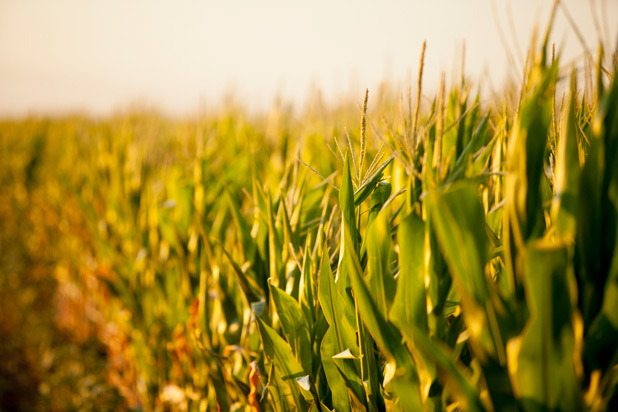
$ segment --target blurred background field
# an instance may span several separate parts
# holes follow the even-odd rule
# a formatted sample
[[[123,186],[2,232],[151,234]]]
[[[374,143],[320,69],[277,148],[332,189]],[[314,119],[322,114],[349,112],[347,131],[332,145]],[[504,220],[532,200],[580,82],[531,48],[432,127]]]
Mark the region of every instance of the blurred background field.
[[[300,145],[299,140],[292,143],[288,123],[298,122],[285,113],[274,109],[269,117],[247,120],[240,109],[231,108],[228,114],[216,118],[182,122],[168,120],[156,113],[142,112],[101,121],[80,117],[7,121],[0,123],[1,147],[1,233],[2,331],[0,397],[2,410],[116,410],[131,409],[139,407],[138,380],[128,342],[131,332],[122,320],[132,316],[125,307],[111,296],[105,281],[111,279],[110,264],[96,256],[97,237],[109,220],[115,221],[115,207],[130,209],[119,213],[136,213],[141,192],[150,168],[159,180],[154,183],[158,201],[163,202],[167,187],[178,183],[181,189],[187,173],[191,175],[198,144],[209,158],[208,181],[215,182],[224,175],[236,189],[251,187],[251,162],[258,169],[280,173]],[[316,113],[307,115],[308,126],[292,125],[315,151],[324,143],[324,136],[338,128],[343,129],[346,117],[338,114],[355,111],[348,108],[327,114],[316,107]],[[120,260],[138,253],[137,245],[128,240],[121,245],[105,245],[118,247]],[[221,182],[208,190],[210,201],[219,204],[223,202]],[[112,189],[138,203],[118,205],[123,199],[105,199]]]

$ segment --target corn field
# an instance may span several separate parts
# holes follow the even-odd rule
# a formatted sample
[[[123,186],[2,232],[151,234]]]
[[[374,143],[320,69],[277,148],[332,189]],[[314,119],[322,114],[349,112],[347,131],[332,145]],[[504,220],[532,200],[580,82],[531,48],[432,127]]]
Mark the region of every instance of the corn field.
[[[98,121],[81,117],[47,120],[4,121],[0,125],[0,218],[2,321],[0,409],[191,411],[601,411],[618,409],[618,94],[616,53],[608,60],[601,49],[586,73],[562,65],[546,44],[530,51],[521,85],[486,103],[466,78],[447,88],[444,79],[435,96],[422,103],[422,57],[416,99],[373,98],[368,92],[361,105],[329,110],[309,108],[299,119],[282,106],[265,117],[251,117],[233,109],[185,123],[142,112]],[[16,376],[36,382],[36,389],[28,396]]]

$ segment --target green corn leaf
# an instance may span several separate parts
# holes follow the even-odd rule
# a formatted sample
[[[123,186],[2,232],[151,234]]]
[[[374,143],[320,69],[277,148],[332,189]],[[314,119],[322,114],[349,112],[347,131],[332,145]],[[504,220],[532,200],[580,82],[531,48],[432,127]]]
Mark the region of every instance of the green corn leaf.
[[[296,379],[307,375],[296,359],[290,346],[276,332],[259,317],[255,317],[265,354],[272,360],[274,366],[274,370],[278,377],[284,383],[279,387],[281,403],[298,410],[308,410],[309,406],[301,393]]]
[[[422,330],[411,324],[407,323],[402,325],[400,329],[404,335],[410,342],[414,342],[414,346],[426,357],[437,365],[439,380],[459,398],[460,406],[463,410],[470,411],[484,411],[486,408],[482,401],[478,390],[472,381],[471,377],[467,376],[464,366],[459,362],[455,358],[448,347],[438,342],[433,342]]]
[[[302,311],[297,301],[292,297],[276,286],[270,284],[270,289],[272,301],[275,305],[286,339],[292,348],[298,361],[302,364],[304,370],[311,371],[311,362],[312,354],[309,334],[309,330]]]
[[[606,200],[601,202],[604,206],[605,212],[599,211],[597,216],[578,216],[578,228],[582,232],[577,244],[589,260],[584,262],[588,264],[583,274],[588,282],[584,287],[585,296],[591,298],[584,301],[584,310],[588,308],[589,315],[597,305],[599,309],[585,335],[585,356],[592,368],[604,371],[608,371],[618,363],[618,220],[616,216],[618,209],[618,103],[618,86],[614,80],[609,91],[604,97],[602,106],[598,115],[596,129],[606,143],[604,179],[607,183]],[[589,219],[598,222],[603,226],[587,229],[579,224],[579,219],[584,222]],[[598,250],[592,250],[589,244],[580,245],[580,238],[582,242],[588,241],[597,246]],[[592,150],[599,145],[599,138],[595,138],[591,145]],[[607,392],[611,393],[616,384],[614,377],[614,383],[608,386]],[[588,172],[588,168],[595,168],[599,165],[586,165],[583,171]],[[613,239],[614,245],[613,253],[608,251]],[[600,270],[595,276],[591,272],[595,269]],[[579,205],[587,203],[582,198]],[[589,316],[584,313],[584,321]],[[603,273],[606,266],[608,271]],[[603,296],[602,301],[598,296]],[[597,287],[592,286],[595,282]]]
[[[375,301],[371,298],[371,294],[362,277],[362,269],[356,253],[351,250],[347,255],[347,262],[350,280],[356,301],[357,310],[368,330],[378,346],[384,353],[388,357],[395,361],[397,369],[391,383],[393,390],[397,392],[401,402],[413,410],[419,410],[421,406],[419,380],[416,369],[413,364],[411,357],[402,344],[402,336],[396,328],[383,317]],[[344,240],[349,248],[352,243],[352,237],[347,229],[344,233]]]
[[[441,155],[444,162],[450,159],[449,163],[442,166],[449,171],[451,169],[455,161],[459,156],[463,150],[463,132],[466,120],[465,116],[461,118],[460,117],[465,111],[465,101],[460,101],[460,91],[454,88],[449,94],[446,102],[445,124],[443,125],[449,129],[442,130],[442,150]],[[455,122],[459,119],[459,122]]]
[[[397,332],[395,328],[388,325],[377,305],[371,296],[369,289],[363,280],[362,275],[363,271],[356,253],[349,253],[346,263],[349,269],[350,279],[356,300],[356,305],[361,316],[379,346],[387,351],[392,357],[394,352],[400,353],[396,347],[400,347],[401,337]],[[346,230],[345,235],[346,244],[350,244],[352,241],[350,234]]]
[[[378,166],[369,178],[365,179],[365,182],[361,186],[354,194],[354,202],[355,206],[358,206],[366,199],[372,194],[383,175],[383,173],[387,166],[391,163],[398,153],[393,153],[388,159]],[[344,174],[346,167],[344,164]],[[346,156],[347,159],[347,153]]]
[[[391,252],[392,246],[391,241],[390,218],[386,210],[378,214],[380,215],[368,226],[366,239],[367,245],[367,277],[366,281],[382,317],[386,318],[394,297],[396,288],[396,282],[391,272]]]
[[[601,310],[591,323],[585,337],[585,356],[591,367],[596,370],[606,371],[615,366],[618,361],[618,244],[616,248],[613,261],[603,295]],[[608,364],[607,359],[613,360]]]
[[[603,293],[614,254],[615,246],[618,240],[618,205],[610,197],[616,198],[616,174],[618,167],[618,83],[613,82],[611,88],[603,98],[593,123],[593,133],[586,162],[581,172],[577,211],[576,261],[578,274],[583,280],[580,290],[582,315],[587,326],[601,309],[601,302],[599,298]]]
[[[340,347],[340,340],[335,329],[331,325],[324,335],[320,347],[320,352],[323,370],[330,390],[332,395],[332,404],[335,410],[348,411],[352,410],[348,396],[346,384],[338,371],[336,364],[332,357],[336,355]],[[343,373],[351,380],[355,380],[360,383],[361,379],[354,365],[342,365]],[[365,398],[364,394],[357,394],[358,397]],[[359,388],[358,384],[356,387]]]
[[[311,405],[309,412],[335,412],[334,408],[333,410],[332,410],[327,407],[321,400],[319,403],[314,402]]]
[[[368,227],[378,214],[391,195],[392,189],[392,185],[387,182],[380,182],[371,196],[371,200],[369,214],[367,220],[367,225]]]
[[[334,412],[334,410],[329,409],[324,403],[320,402],[319,405],[315,403],[312,403],[311,408],[310,406],[309,412]]]
[[[496,144],[500,141],[502,136],[501,133],[496,133],[488,143],[471,153],[470,161],[468,163],[468,167],[466,171],[466,176],[476,176],[489,170],[489,162],[494,152]],[[483,135],[487,135],[488,121],[488,117],[484,117],[475,134],[479,133]],[[482,138],[483,143],[486,138]]]
[[[354,346],[356,346],[354,335],[355,315],[352,302],[346,292],[337,287],[328,259],[328,254],[325,253],[321,264],[318,290],[320,306],[329,325],[335,329],[338,339],[340,339],[340,350],[332,355],[334,355]],[[352,343],[354,344],[351,346],[347,344]]]
[[[225,193],[229,206],[237,231],[240,235],[244,254],[247,258],[253,254],[255,247],[255,245],[251,236],[250,230],[235,201],[232,197],[228,190],[226,188]]]
[[[452,287],[452,278],[442,250],[439,245],[436,231],[433,227],[434,213],[433,207],[429,203],[430,197],[427,195],[434,190],[433,178],[431,173],[425,173],[423,185],[425,192],[425,196],[423,200],[423,207],[426,217],[425,224],[426,242],[424,250],[426,280],[428,280],[427,290],[428,312],[428,325],[430,330],[434,335],[444,339],[447,333],[446,316],[445,318],[444,310],[449,293]]]
[[[601,310],[591,323],[585,337],[584,354],[584,358],[591,369],[602,372],[607,383],[601,395],[602,402],[606,404],[615,394],[618,382],[615,364],[618,364],[618,244],[617,244],[613,262],[603,296]]]
[[[360,242],[360,236],[356,224],[356,219],[354,193],[352,180],[350,160],[349,161],[350,155],[348,150],[345,160],[341,187],[339,193],[339,205],[342,212],[343,222],[343,226],[348,228],[353,237],[354,241],[353,245],[355,250],[357,249]],[[343,254],[344,249],[343,246],[341,249]],[[371,189],[373,192],[375,185]],[[371,193],[370,191],[367,196]]]
[[[523,293],[521,266],[523,257],[521,255],[528,240],[541,237],[545,229],[542,187],[544,161],[551,121],[552,106],[551,101],[551,86],[555,85],[558,67],[555,63],[551,68],[537,67],[533,70],[528,86],[530,95],[522,102],[509,142],[509,158],[505,183],[504,243],[506,268],[509,275],[509,284],[515,300],[521,304]],[[522,312],[522,322],[525,317]]]
[[[316,310],[318,297],[317,288],[317,276],[314,276],[314,271],[310,251],[309,242],[307,242],[305,249],[304,258],[300,280],[300,284],[299,299],[304,316],[308,326],[311,330],[315,322],[317,313]]]
[[[281,237],[275,223],[275,216],[276,214],[273,203],[268,195],[267,208],[268,230],[269,260],[269,265],[270,277],[274,279],[277,287],[285,287],[286,284],[285,279],[285,274],[282,259],[282,254],[283,246],[281,242]],[[287,252],[287,247],[285,249]]]
[[[475,346],[475,353],[482,358],[485,353],[494,354],[505,363],[504,340],[493,301],[492,284],[488,283],[484,270],[488,253],[488,241],[485,229],[484,211],[474,187],[469,185],[458,184],[441,194],[434,190],[428,194],[428,206],[432,211],[432,221],[439,243],[452,275],[454,284],[460,298],[465,320],[471,335],[471,341]]]
[[[267,386],[269,395],[272,400],[273,409],[278,412],[292,412],[297,409],[294,402],[290,400],[288,383],[281,379],[279,370],[275,368],[275,364],[271,362],[269,370]]]
[[[572,72],[571,87],[567,112],[557,144],[556,168],[555,175],[554,198],[552,204],[552,218],[557,234],[574,240],[576,232],[577,202],[579,184],[580,168],[578,146],[578,140],[576,118],[576,96],[577,92],[576,73]]]
[[[351,311],[353,316],[353,307],[341,296],[335,283],[328,259],[328,254],[324,252],[320,272],[319,287],[319,302],[326,320],[330,326],[322,339],[320,351],[325,374],[333,395],[333,405],[335,409],[349,411],[351,407],[348,399],[346,386],[340,375],[332,357],[349,349],[357,358],[359,352],[355,329],[349,319],[350,315],[345,314]],[[351,363],[347,362],[340,365],[341,370],[348,380],[357,381],[354,387],[362,388],[362,383],[358,371],[360,363],[356,361]],[[360,399],[365,399],[365,394],[356,394]]]
[[[264,289],[267,288],[267,269],[265,265],[263,256],[256,242],[252,235],[248,225],[241,213],[237,203],[227,189],[225,191],[231,213],[235,223],[237,232],[240,234],[242,247],[245,259],[251,263],[251,268],[255,274],[255,282],[264,295]]]
[[[475,153],[474,148],[477,142],[481,140],[480,137],[484,137],[481,131],[480,133],[475,133],[455,162],[450,172],[445,181],[447,183],[451,183],[463,178],[467,167],[470,163],[470,159]],[[484,132],[486,128],[488,120],[488,116],[486,116],[481,123],[478,130],[480,129]]]
[[[573,314],[574,298],[571,294],[574,280],[567,247],[558,245],[551,245],[548,241],[542,240],[530,244],[527,251],[525,267],[525,285],[530,317],[520,338],[514,341],[509,356],[509,368],[512,372],[517,383],[516,387],[524,409],[532,411],[542,410],[580,411],[584,404],[576,371],[575,358],[575,339],[573,325]]]
[[[361,373],[361,379],[366,390],[366,402],[371,412],[382,412],[386,409],[383,395],[383,378],[380,369],[379,360],[375,353],[375,342],[365,326],[357,316],[358,337],[359,341],[362,366]]]
[[[211,238],[209,239],[217,245],[228,259],[233,269],[233,272],[236,276],[239,285],[248,303],[259,301],[261,296],[264,294],[254,280],[249,277],[247,277],[243,271],[233,258],[220,242],[217,239]]]
[[[288,214],[287,208],[284,201],[281,201],[280,206],[280,215],[282,222],[282,230],[283,236],[282,247],[286,246],[281,250],[286,252],[286,255],[283,256],[282,259],[287,260],[287,253],[288,249],[287,246],[291,243],[295,250],[299,248],[297,236],[293,233],[290,221]]]
[[[425,286],[425,255],[424,251],[425,235],[425,223],[413,212],[402,219],[399,225],[397,236],[399,245],[399,272],[395,297],[390,313],[390,320],[400,328],[403,324],[413,325],[426,334],[428,330],[427,317],[427,304]]]
[[[488,297],[486,282],[483,274],[488,248],[487,236],[485,230],[484,213],[475,188],[471,186],[459,184],[442,193],[434,190],[428,194],[428,205],[432,211],[432,221],[441,246],[444,250],[445,259],[467,293],[471,293],[477,302],[482,304]]]
[[[342,221],[341,234],[345,229],[351,232],[354,239],[352,243],[346,244],[342,235],[340,240],[339,261],[337,271],[337,287],[344,298],[346,291],[349,287],[348,273],[348,267],[345,262],[346,256],[350,251],[346,249],[351,247],[353,251],[357,251],[360,243],[360,234],[356,225],[356,216],[350,160],[350,155],[348,150],[345,160],[341,187],[339,193],[339,205],[342,215]]]
[[[353,411],[362,411],[367,412],[369,408],[367,401],[364,397],[359,397],[358,394],[364,392],[363,388],[358,386],[356,382],[350,380],[342,370],[338,367],[336,368],[345,384],[350,402],[350,405]]]

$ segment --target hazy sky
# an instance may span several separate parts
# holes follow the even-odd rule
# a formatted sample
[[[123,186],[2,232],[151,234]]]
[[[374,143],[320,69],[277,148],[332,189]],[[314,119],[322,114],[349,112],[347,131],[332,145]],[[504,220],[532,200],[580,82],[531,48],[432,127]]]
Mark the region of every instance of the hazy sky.
[[[384,79],[404,88],[415,81],[422,41],[427,40],[425,86],[437,86],[440,72],[445,71],[448,78],[458,71],[462,40],[466,42],[466,70],[473,80],[487,82],[488,77],[498,87],[507,73],[506,53],[497,31],[492,4],[510,47],[518,57],[528,45],[533,26],[539,22],[544,30],[553,1],[517,0],[352,1],[230,0],[223,1],[83,0],[0,0],[0,117],[19,116],[34,113],[58,114],[78,110],[97,115],[105,115],[135,103],[154,105],[175,114],[194,113],[201,103],[207,108],[216,107],[230,90],[252,110],[267,109],[278,95],[286,102],[303,104],[313,86],[319,87],[328,102],[346,95],[361,98],[366,86],[374,91]],[[584,0],[564,1],[591,49],[596,49],[597,38],[589,1]],[[553,38],[568,60],[582,54],[583,49],[560,9]],[[598,19],[607,21],[611,45],[615,46],[618,28],[618,1],[597,0],[591,3],[598,12],[606,2],[606,11]],[[508,17],[510,9],[513,17],[511,26]]]

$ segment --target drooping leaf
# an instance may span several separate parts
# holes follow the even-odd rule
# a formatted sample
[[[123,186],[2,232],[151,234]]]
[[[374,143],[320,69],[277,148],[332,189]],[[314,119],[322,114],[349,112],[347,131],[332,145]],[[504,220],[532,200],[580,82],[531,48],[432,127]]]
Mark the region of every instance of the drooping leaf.
[[[486,408],[481,399],[478,392],[475,387],[470,376],[466,376],[463,366],[449,353],[449,349],[443,344],[438,344],[430,340],[426,333],[411,324],[405,324],[400,329],[407,339],[414,343],[414,344],[426,358],[431,359],[436,365],[439,372],[439,379],[459,397],[461,402],[460,406],[463,410],[472,411],[484,411]]]
[[[349,305],[340,294],[334,280],[328,259],[328,254],[324,253],[320,271],[319,286],[319,302],[327,322],[330,326],[323,337],[320,348],[320,353],[325,374],[333,395],[333,404],[336,410],[349,411],[351,407],[348,399],[346,386],[339,373],[332,357],[347,350],[351,351],[358,357],[358,345],[355,330],[345,313],[353,309],[353,305]],[[363,387],[358,373],[359,363],[345,363],[340,366],[343,374],[350,380],[354,380],[358,383],[355,387]],[[358,394],[357,396],[364,398],[364,394]]]
[[[385,356],[389,357],[396,362],[397,370],[391,382],[393,388],[397,393],[401,402],[414,410],[418,410],[422,407],[418,376],[411,357],[402,344],[402,337],[397,328],[385,319],[378,308],[376,302],[371,298],[371,294],[362,277],[362,270],[356,252],[349,251],[346,262],[358,312],[365,325],[378,346],[384,352]],[[344,240],[347,245],[351,245],[352,239],[349,231],[344,231]]]
[[[393,160],[397,154],[396,152],[385,161],[379,165],[369,178],[367,178],[365,182],[354,194],[354,202],[355,206],[359,205],[373,193],[378,183],[382,177],[383,173],[386,168]],[[344,164],[344,169],[346,167]]]
[[[289,407],[299,410],[308,410],[309,406],[302,395],[295,379],[307,375],[296,359],[291,348],[284,339],[279,336],[274,329],[267,325],[261,318],[255,317],[263,346],[265,354],[270,358],[273,363],[275,372],[286,386],[278,389],[281,391],[280,398],[281,402]]]
[[[575,334],[573,324],[574,298],[571,294],[573,280],[573,275],[567,248],[560,245],[551,245],[546,239],[529,244],[525,266],[525,285],[530,317],[521,337],[510,347],[512,351],[509,355],[510,368],[513,372],[522,404],[526,410],[548,410],[577,411],[583,409],[583,399],[576,371],[575,356]]]
[[[282,290],[271,284],[270,289],[272,301],[275,305],[286,339],[292,348],[298,362],[302,365],[304,370],[311,371],[311,360],[312,354],[308,326],[302,311],[297,301]]]

